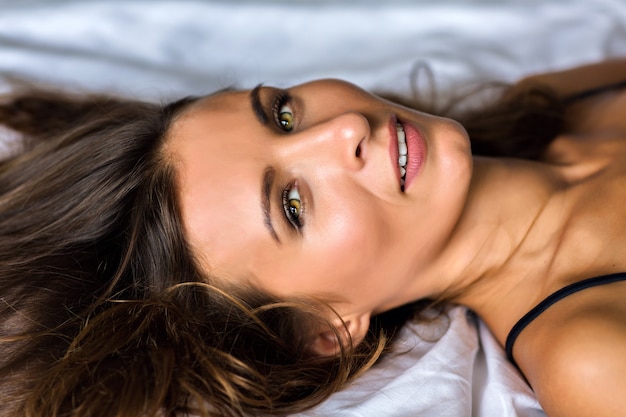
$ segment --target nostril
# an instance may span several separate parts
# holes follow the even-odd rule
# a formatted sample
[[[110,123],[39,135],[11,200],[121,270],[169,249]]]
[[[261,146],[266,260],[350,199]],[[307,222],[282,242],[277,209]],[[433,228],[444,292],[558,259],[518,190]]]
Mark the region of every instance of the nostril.
[[[356,164],[355,167],[361,167],[365,164],[365,160],[368,156],[368,148],[367,137],[363,137],[357,144],[356,149],[352,148],[353,153],[354,151],[354,157],[350,159]],[[350,150],[348,147],[347,151],[350,152]],[[352,146],[356,145],[354,143],[353,142]],[[346,154],[349,156],[351,153]]]

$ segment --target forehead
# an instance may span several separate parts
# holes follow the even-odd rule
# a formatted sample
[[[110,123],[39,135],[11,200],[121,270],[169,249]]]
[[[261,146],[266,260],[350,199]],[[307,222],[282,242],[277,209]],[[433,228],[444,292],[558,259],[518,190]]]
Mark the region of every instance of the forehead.
[[[174,160],[179,164],[181,174],[184,178],[185,169],[205,151],[212,153],[234,151],[244,142],[253,135],[258,134],[260,126],[253,117],[253,113],[250,103],[250,95],[248,90],[226,89],[204,97],[196,101],[183,110],[176,118],[170,127],[167,147]]]
[[[177,118],[177,122],[182,121],[186,124],[185,120],[196,116],[204,111],[220,112],[227,111],[246,106],[249,99],[249,90],[240,89],[231,87],[228,87],[201,97],[186,107]]]
[[[218,265],[240,262],[243,250],[254,251],[247,242],[257,241],[272,244],[269,235],[263,231],[262,211],[260,207],[260,190],[262,178],[259,173],[264,171],[259,136],[261,127],[251,110],[247,91],[227,91],[203,98],[187,108],[172,125],[167,147],[177,172],[179,191],[179,201],[185,230],[189,241],[196,254],[213,269]]]

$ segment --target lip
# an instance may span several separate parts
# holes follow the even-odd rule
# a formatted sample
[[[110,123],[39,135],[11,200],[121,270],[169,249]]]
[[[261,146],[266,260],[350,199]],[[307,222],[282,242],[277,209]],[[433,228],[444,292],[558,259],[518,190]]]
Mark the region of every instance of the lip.
[[[408,122],[400,121],[404,129],[406,138],[407,148],[407,161],[406,174],[404,187],[405,193],[409,188],[413,181],[417,176],[422,168],[426,153],[426,147],[424,139],[420,131],[415,126]]]
[[[393,115],[389,123],[389,127],[391,139],[389,146],[389,153],[392,164],[398,183],[399,188],[402,190],[400,183],[401,178],[400,171],[398,164],[399,154],[397,134],[396,123],[400,123],[404,130],[406,138],[407,148],[407,161],[405,183],[403,189],[404,193],[408,190],[411,184],[419,173],[425,159],[426,148],[424,138],[418,129],[411,123],[399,120]]]

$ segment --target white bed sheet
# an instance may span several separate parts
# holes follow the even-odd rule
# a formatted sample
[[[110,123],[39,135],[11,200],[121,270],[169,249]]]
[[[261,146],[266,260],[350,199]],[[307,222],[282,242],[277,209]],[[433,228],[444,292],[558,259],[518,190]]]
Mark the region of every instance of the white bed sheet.
[[[83,1],[73,0],[0,0],[0,72],[13,73],[35,80],[80,89],[113,92],[149,99],[165,99],[190,94],[201,94],[232,85],[248,87],[260,82],[285,86],[314,78],[331,77],[343,78],[369,89],[406,93],[411,91],[411,72],[416,65],[427,64],[434,72],[437,89],[446,92],[474,81],[498,79],[511,82],[528,73],[559,69],[615,56],[626,56],[626,3],[622,0],[415,0],[353,0],[165,1],[155,0]],[[415,334],[436,331],[438,326],[411,325],[406,329],[400,342],[409,352],[389,358],[317,408],[299,416],[428,416],[531,417],[544,415],[532,393],[483,324],[460,306],[450,312],[450,324],[436,342],[424,341]]]
[[[545,415],[529,387],[517,371],[507,360],[502,350],[483,323],[464,307],[455,307],[448,314],[449,322],[441,320],[429,325],[408,325],[404,330],[397,346],[397,353],[385,358],[364,377],[355,381],[349,388],[336,394],[328,401],[315,409],[298,415],[302,417],[377,417],[386,416],[393,417],[416,416],[451,417],[479,416],[500,417],[536,417]]]

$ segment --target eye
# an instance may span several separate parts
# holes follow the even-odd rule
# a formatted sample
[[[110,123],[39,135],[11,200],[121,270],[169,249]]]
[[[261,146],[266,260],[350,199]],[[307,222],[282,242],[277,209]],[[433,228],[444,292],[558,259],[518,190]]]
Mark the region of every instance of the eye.
[[[273,109],[273,113],[275,121],[278,127],[284,131],[289,132],[293,130],[294,126],[294,116],[293,111],[289,103],[291,99],[290,95],[285,92],[281,92],[276,98],[274,102]]]
[[[287,219],[296,230],[301,230],[304,224],[302,216],[303,212],[303,205],[299,191],[297,180],[291,183],[283,190],[282,197],[283,210]]]
[[[279,112],[278,118],[281,125],[284,130],[289,131],[293,130],[293,114],[291,108],[287,105],[283,105]]]

